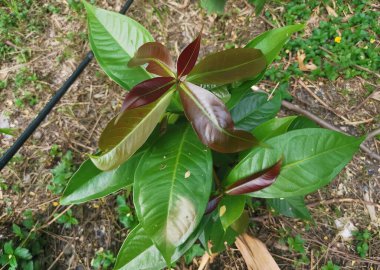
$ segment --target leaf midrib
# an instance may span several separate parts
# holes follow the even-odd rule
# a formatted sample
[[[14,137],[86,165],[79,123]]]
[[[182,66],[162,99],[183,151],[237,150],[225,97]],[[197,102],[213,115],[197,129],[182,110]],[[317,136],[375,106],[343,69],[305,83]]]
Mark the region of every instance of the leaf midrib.
[[[173,90],[169,92],[157,102],[156,106],[153,107],[150,111],[127,135],[117,144],[108,151],[103,154],[100,156],[94,156],[94,158],[99,158],[103,157],[113,151],[117,148],[121,146],[129,137],[130,139],[131,134],[134,134],[134,131],[137,129],[146,122],[149,117],[155,111],[155,107],[156,108],[160,107],[161,103],[163,103],[163,99],[164,100],[170,95],[173,93]]]
[[[187,125],[181,139],[178,149],[177,155],[175,161],[172,178],[171,180],[171,184],[169,192],[169,199],[168,203],[167,212],[165,223],[165,226],[167,225],[168,221],[170,218],[169,216],[172,204],[173,192],[174,187],[174,183],[175,183],[178,171],[177,172],[180,157],[182,153],[183,146],[185,141],[185,138],[188,132],[189,128],[189,126]],[[167,234],[167,227],[165,227],[165,233]]]
[[[292,163],[287,164],[282,167],[282,169],[289,168],[295,166],[300,163],[307,162],[305,161],[311,160],[317,158],[317,157],[325,154],[331,152],[337,151],[342,148],[344,148],[347,146],[357,143],[355,140],[354,142],[352,142],[342,145],[338,147],[326,150],[327,151],[319,152],[318,154],[310,156],[310,157],[300,160],[298,160]]]

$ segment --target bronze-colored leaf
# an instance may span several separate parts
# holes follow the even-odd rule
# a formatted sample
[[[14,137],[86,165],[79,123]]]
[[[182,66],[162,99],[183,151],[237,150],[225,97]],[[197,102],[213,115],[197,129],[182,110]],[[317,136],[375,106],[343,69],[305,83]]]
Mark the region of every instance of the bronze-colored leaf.
[[[185,76],[190,73],[190,72],[193,68],[197,60],[199,53],[200,49],[201,37],[202,31],[201,31],[196,39],[185,48],[181,53],[178,59],[177,64],[177,72],[178,78]]]
[[[122,107],[121,111],[125,111],[127,109],[131,109],[146,105],[153,102],[159,98],[168,90],[175,84],[175,79],[171,77],[157,77],[142,82],[131,89],[131,91],[126,94]]]
[[[188,81],[196,83],[207,84],[225,84],[240,80],[251,79],[260,74],[265,69],[267,64],[266,59],[260,50],[252,48],[234,48],[208,55],[197,64],[192,70],[188,76]]]
[[[223,102],[218,99],[214,94],[196,85],[187,82],[180,84],[179,89],[180,96],[184,109],[185,114],[191,123],[198,136],[203,143],[212,149],[219,152],[228,153],[238,152],[252,147],[256,142],[256,140],[251,133],[241,130],[236,130],[230,114]]]
[[[245,194],[257,191],[265,188],[273,184],[280,172],[282,161],[281,159],[274,165],[264,170],[254,174],[246,177],[243,179],[237,181],[231,185],[227,187],[225,193],[229,195],[238,195]]]
[[[151,73],[161,76],[174,76],[173,73],[174,67],[174,63],[167,48],[163,45],[157,42],[149,42],[140,46],[138,50],[132,59],[128,62],[128,66],[131,67],[139,66],[148,63],[146,70]]]
[[[214,211],[217,207],[219,203],[223,196],[223,194],[220,194],[218,195],[213,196],[209,199],[208,203],[206,207],[205,214],[208,214]]]

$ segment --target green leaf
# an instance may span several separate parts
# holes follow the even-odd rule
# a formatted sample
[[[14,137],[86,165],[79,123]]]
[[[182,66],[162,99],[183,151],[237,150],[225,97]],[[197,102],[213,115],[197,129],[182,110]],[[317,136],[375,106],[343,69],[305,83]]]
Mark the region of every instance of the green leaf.
[[[254,129],[252,133],[258,140],[263,141],[267,140],[274,137],[281,135],[289,131],[294,130],[306,128],[319,128],[319,126],[311,120],[303,116],[288,116],[290,117],[279,118],[275,118],[268,121],[258,126]]]
[[[289,128],[289,127],[292,123],[297,117],[298,116],[288,116],[290,117],[278,118],[274,118],[264,123],[263,123],[255,128],[252,133],[257,139],[261,141],[265,141],[269,139],[283,134],[287,132]]]
[[[3,247],[5,254],[9,255],[13,254],[14,250],[13,249],[13,245],[12,241],[8,241],[10,242],[6,242]]]
[[[208,13],[212,13],[223,14],[226,3],[227,0],[201,0],[201,7],[207,10]]]
[[[236,237],[240,234],[230,227],[225,230],[223,228],[219,215],[215,215],[215,217],[211,219],[206,226],[203,234],[201,235],[200,240],[205,249],[206,249],[211,253],[220,253],[226,249],[226,244],[229,245],[235,242]],[[210,243],[212,248],[208,245]]]
[[[233,108],[234,108],[241,99],[250,92],[252,91],[251,87],[257,83],[264,77],[266,69],[262,71],[262,72],[253,79],[242,83],[237,86],[231,88],[230,91],[231,93],[231,97],[226,104],[227,108],[231,110]]]
[[[153,77],[142,67],[129,68],[127,64],[141,45],[154,40],[150,33],[144,27],[134,20],[124,15],[98,8],[91,5],[84,1],[87,14],[89,33],[89,39],[92,50],[99,64],[108,76],[128,91],[137,84]]]
[[[189,74],[187,78],[187,81],[200,84],[217,84],[221,85],[245,79],[251,79],[260,74],[266,67],[266,59],[260,50],[249,48],[235,48],[207,55],[205,58],[198,62]]]
[[[272,208],[278,213],[288,217],[305,219],[306,220],[312,220],[312,218],[308,209],[305,204],[303,196],[299,196],[297,197],[292,197],[280,199],[278,198],[271,199],[267,199],[267,205]]]
[[[255,13],[257,17],[261,12],[263,9],[266,2],[266,0],[249,0],[249,2],[255,5]]]
[[[26,260],[30,260],[32,257],[32,256],[29,251],[28,249],[20,247],[17,247],[15,250],[14,255],[19,258]]]
[[[166,261],[170,264],[170,259],[177,247],[184,243],[198,225],[204,213],[211,190],[212,178],[212,160],[210,150],[201,144],[190,125],[175,125],[170,128],[165,136],[161,137],[143,156],[135,174],[134,193],[134,203],[138,218],[148,236],[150,237],[162,254]]]
[[[184,255],[184,257],[186,265],[189,265],[193,260],[196,257],[202,256],[205,252],[205,250],[199,245],[201,244],[194,244]]]
[[[281,95],[275,95],[272,99],[268,100],[268,95],[264,93],[259,93],[250,91],[231,111],[231,115],[236,127],[242,129],[249,131],[268,120],[276,116],[279,111],[281,107]]]
[[[230,196],[226,195],[228,196],[223,197],[219,204],[219,211],[218,211],[222,225],[223,229],[226,231],[228,227],[232,225],[242,214],[243,213],[246,201],[246,196]]]
[[[121,115],[115,117],[108,123],[101,136],[99,142],[99,148],[104,152],[99,156],[91,156],[91,159],[95,166],[102,170],[110,170],[114,169],[127,160],[143,145],[161,118],[169,104],[173,92],[169,92],[158,100],[145,106],[140,107],[123,112]]]
[[[247,44],[245,48],[253,48],[260,49],[265,56],[267,61],[267,65],[269,66],[277,56],[281,50],[284,45],[288,40],[292,34],[303,29],[305,25],[301,24],[296,25],[291,25],[271,30],[263,33],[256,37]]]
[[[128,235],[119,251],[114,269],[117,270],[155,270],[165,268],[166,263],[160,252],[146,233],[140,223]],[[186,241],[186,242],[177,248],[171,258],[171,262],[173,263],[179,259],[195,242],[203,231],[205,226],[209,219],[208,217],[204,217],[197,228]]]
[[[264,189],[257,192],[251,193],[251,196],[266,198],[282,198],[306,195],[329,183],[345,166],[350,161],[364,139],[345,135],[341,133],[325,129],[309,128],[289,132],[279,136],[270,139],[265,143],[269,147],[262,146],[254,148],[243,160],[236,165],[227,178],[227,183],[232,183],[253,173],[260,171],[272,165],[282,156],[283,159],[280,174],[272,185]]]
[[[12,136],[15,135],[15,129],[11,128],[0,128],[0,134],[4,134]]]
[[[64,205],[81,203],[100,198],[133,184],[134,178],[134,173],[142,155],[145,152],[138,152],[132,156],[132,157],[117,168],[113,170],[105,172],[100,170],[94,165],[90,159],[83,162],[79,169],[71,178],[60,200],[60,204]]]
[[[302,116],[298,116],[290,125],[288,129],[288,131],[293,130],[308,128],[321,128],[316,123],[306,117]]]
[[[12,229],[13,233],[21,239],[25,238],[24,237],[24,235],[21,229],[17,224],[13,223],[12,225]]]

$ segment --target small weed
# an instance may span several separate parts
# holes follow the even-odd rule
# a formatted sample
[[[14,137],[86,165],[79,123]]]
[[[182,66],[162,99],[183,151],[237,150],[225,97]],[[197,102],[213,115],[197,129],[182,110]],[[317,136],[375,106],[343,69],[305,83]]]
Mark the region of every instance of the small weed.
[[[111,268],[116,260],[113,253],[112,252],[107,250],[105,251],[102,250],[102,249],[97,252],[95,258],[92,259],[91,264],[92,268],[97,270],[100,269],[106,270]]]
[[[118,195],[116,199],[117,207],[117,211],[120,223],[126,228],[134,228],[138,223],[137,219],[134,215],[131,209],[127,204],[124,197],[120,195]]]
[[[197,257],[202,256],[205,252],[205,250],[198,244],[194,244],[184,255],[185,262],[187,265],[191,264],[194,258]]]
[[[293,63],[285,70],[284,64],[279,64],[275,67],[270,67],[266,76],[271,80],[285,82],[291,77],[307,76],[311,79],[315,79],[319,77],[323,77],[333,81],[340,76],[348,79],[359,75],[365,78],[372,76],[365,71],[358,69],[357,66],[363,67],[372,70],[380,70],[380,64],[378,57],[378,52],[375,41],[378,34],[375,29],[377,29],[377,21],[373,19],[379,16],[378,12],[369,9],[370,0],[362,1],[356,0],[349,2],[356,12],[352,14],[343,0],[338,0],[336,3],[336,11],[339,17],[328,16],[326,21],[320,21],[319,25],[313,29],[311,35],[306,38],[299,36],[293,40],[289,41],[285,48],[286,53],[292,52],[292,55],[296,55],[297,51],[303,50],[306,55],[305,63],[311,61],[319,68],[312,71],[308,74],[299,70],[297,63]],[[314,10],[319,7],[322,13],[326,11],[323,2],[329,3],[331,1],[307,1],[297,0],[286,3],[284,7],[285,12],[281,15],[282,19],[286,25],[297,23],[306,23],[310,18]],[[265,14],[269,20],[273,19],[271,13],[267,11]],[[349,17],[345,16],[350,13]]]
[[[17,269],[18,266],[21,265],[21,268],[26,270],[27,269],[33,269],[32,255],[28,249],[21,247],[15,247],[13,244],[12,240],[7,242],[6,242],[3,247],[2,254],[0,258],[0,262],[3,267],[9,265],[8,269],[13,270]]]
[[[49,152],[49,153],[53,158],[62,157],[62,153],[59,147],[59,145],[55,144],[54,143],[51,147],[50,151]]]
[[[295,262],[295,266],[308,265],[310,262],[309,257],[308,259],[307,254],[304,246],[305,242],[305,240],[298,234],[294,237],[290,235],[290,230],[280,230],[279,233],[281,237],[280,242],[281,242],[288,245],[290,251],[300,255]]]
[[[371,240],[372,236],[370,232],[367,229],[363,231],[357,231],[353,233],[356,244],[356,250],[358,254],[361,258],[365,258],[368,254],[369,246],[369,241]]]
[[[78,224],[78,220],[74,217],[71,209],[70,208],[67,212],[62,215],[57,219],[57,223],[62,224],[63,224],[63,227],[67,229],[71,229],[72,226]],[[60,214],[56,214],[54,216],[56,217]]]
[[[331,261],[328,261],[327,265],[323,266],[322,266],[321,270],[340,270],[340,267],[336,265]]]
[[[38,227],[38,223],[35,222],[33,215],[31,210],[26,210],[23,214],[23,221],[21,225],[13,223],[12,228],[13,235],[12,239],[4,243],[0,243],[1,248],[2,246],[2,251],[0,251],[0,265],[4,267],[8,266],[8,268],[1,268],[4,269],[20,269],[24,270],[41,269],[41,263],[38,257],[41,253],[44,242],[43,238],[33,229]]]
[[[61,194],[64,189],[69,179],[73,173],[74,169],[71,151],[67,151],[65,155],[63,155],[61,161],[51,170],[53,177],[52,181],[51,179],[51,184],[48,185],[48,189],[54,194]]]

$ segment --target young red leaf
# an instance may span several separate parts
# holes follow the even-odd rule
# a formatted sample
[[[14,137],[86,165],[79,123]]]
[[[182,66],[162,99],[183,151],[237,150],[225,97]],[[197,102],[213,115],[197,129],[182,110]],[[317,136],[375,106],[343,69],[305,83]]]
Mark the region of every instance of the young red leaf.
[[[219,195],[212,196],[209,200],[207,205],[206,208],[205,213],[206,215],[214,211],[217,207],[223,196],[223,194],[219,194]]]
[[[177,64],[177,74],[178,78],[185,76],[190,73],[190,72],[193,68],[197,60],[199,53],[200,49],[201,37],[202,31],[201,31],[196,39],[185,48],[181,53],[178,59]]]
[[[186,79],[191,82],[205,84],[225,84],[240,80],[251,79],[261,73],[266,67],[266,59],[260,50],[251,48],[235,48],[211,54],[202,59],[192,70]]]
[[[173,72],[174,68],[174,63],[167,48],[163,45],[157,42],[149,42],[142,45],[135,54],[133,58],[128,62],[128,67],[133,67],[149,63],[146,69],[149,72],[161,76],[174,76]]]
[[[229,195],[240,195],[249,193],[257,191],[265,188],[269,186],[274,183],[276,179],[280,172],[282,161],[283,160],[279,160],[274,166],[268,168],[263,171],[259,172],[240,180],[227,187],[225,193]]]
[[[121,111],[126,111],[124,110],[136,108],[153,102],[159,98],[168,90],[175,84],[175,79],[171,77],[156,77],[158,78],[153,78],[142,82],[137,85],[128,92],[125,97],[122,107]]]
[[[223,102],[210,92],[196,85],[187,82],[180,84],[179,89],[180,98],[183,105],[185,114],[191,123],[198,136],[203,143],[210,148],[216,151],[224,153],[229,153],[238,152],[252,147],[256,142],[256,140],[251,133],[240,130],[235,130],[233,122],[230,114]]]

